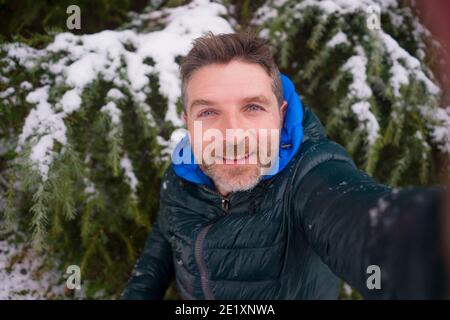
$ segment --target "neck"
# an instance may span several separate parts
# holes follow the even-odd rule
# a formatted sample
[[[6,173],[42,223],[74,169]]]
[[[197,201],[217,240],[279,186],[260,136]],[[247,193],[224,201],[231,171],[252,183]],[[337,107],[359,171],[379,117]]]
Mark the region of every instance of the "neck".
[[[215,184],[215,187],[219,194],[224,197],[227,197],[230,193],[229,191],[225,190],[219,186],[220,185]]]

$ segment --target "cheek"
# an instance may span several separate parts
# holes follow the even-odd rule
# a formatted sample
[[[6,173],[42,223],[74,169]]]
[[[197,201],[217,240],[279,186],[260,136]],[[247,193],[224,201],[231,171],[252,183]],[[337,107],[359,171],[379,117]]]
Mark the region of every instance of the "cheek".
[[[263,150],[267,150],[269,154],[274,151],[278,148],[279,141],[281,133],[281,128],[282,124],[280,116],[276,115],[271,116],[266,118],[265,121],[261,121],[258,132],[258,137],[259,147]]]
[[[266,127],[274,128],[279,127],[280,119],[281,121],[282,114],[281,110],[277,107],[273,107],[275,108],[272,108],[261,117],[260,116],[261,122],[265,122]]]
[[[269,136],[271,130],[274,129],[281,129],[282,125],[282,122],[280,116],[275,114],[271,114],[264,117],[262,117],[256,122],[256,126],[257,126],[256,130],[259,131],[262,129],[266,129],[267,132],[268,130],[268,134]]]
[[[215,139],[221,140],[220,132],[215,128],[206,125],[202,123],[201,127],[194,128],[193,126],[189,126],[189,132],[191,140],[191,147],[193,151],[195,157],[198,162],[201,158],[203,162],[204,161],[212,161],[213,153],[212,153],[216,146]]]

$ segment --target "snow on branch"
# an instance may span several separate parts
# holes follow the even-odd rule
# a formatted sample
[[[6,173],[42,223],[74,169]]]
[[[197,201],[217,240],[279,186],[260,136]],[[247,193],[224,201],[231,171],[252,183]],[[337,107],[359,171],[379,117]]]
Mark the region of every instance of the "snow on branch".
[[[146,104],[146,96],[149,92],[149,74],[157,75],[160,93],[167,98],[167,111],[164,119],[177,127],[183,124],[177,112],[176,104],[181,94],[177,57],[183,56],[189,51],[193,39],[208,31],[218,33],[233,32],[230,24],[222,17],[226,12],[225,6],[202,0],[196,0],[187,5],[174,8],[163,9],[165,18],[165,27],[159,30],[146,33],[129,30],[116,31],[106,30],[95,34],[79,35],[68,33],[58,34],[52,43],[42,50],[34,49],[21,44],[6,44],[2,49],[7,53],[2,62],[7,66],[2,69],[2,75],[18,66],[27,69],[38,69],[43,73],[37,86],[33,88],[24,84],[29,92],[25,101],[36,106],[30,112],[23,127],[17,152],[20,152],[27,141],[32,143],[31,159],[37,164],[43,180],[47,179],[49,167],[55,155],[53,151],[55,140],[63,145],[67,143],[65,117],[78,111],[82,106],[82,96],[84,89],[92,84],[94,80],[100,78],[112,83],[114,87],[108,94],[109,98],[116,99],[122,96],[124,92],[128,92],[136,105],[140,105],[146,111],[150,125],[154,125],[149,115],[151,107]],[[107,111],[114,121],[118,121],[118,113],[111,100],[101,111]],[[54,102],[49,100],[50,90],[61,87],[63,92]],[[10,88],[0,93],[1,97],[15,95],[14,88]]]

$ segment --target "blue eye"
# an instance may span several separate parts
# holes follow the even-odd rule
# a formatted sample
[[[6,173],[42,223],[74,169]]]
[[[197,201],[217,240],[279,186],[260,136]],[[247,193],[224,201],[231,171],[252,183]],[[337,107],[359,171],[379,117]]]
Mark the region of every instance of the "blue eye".
[[[200,112],[198,116],[201,117],[205,117],[210,116],[216,113],[212,110],[206,110],[201,112]]]
[[[246,109],[249,111],[253,112],[256,111],[262,110],[262,107],[258,105],[252,104],[250,105],[248,105]]]

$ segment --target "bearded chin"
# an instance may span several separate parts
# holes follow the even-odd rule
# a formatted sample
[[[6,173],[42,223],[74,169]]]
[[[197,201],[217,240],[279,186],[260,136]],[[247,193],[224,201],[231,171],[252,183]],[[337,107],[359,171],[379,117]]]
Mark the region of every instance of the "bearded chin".
[[[261,171],[258,165],[247,166],[249,165],[238,165],[231,168],[221,168],[222,165],[217,165],[203,166],[202,164],[201,168],[204,173],[212,179],[217,189],[226,194],[233,192],[249,190],[256,186],[261,179]]]
[[[233,192],[250,190],[256,186],[260,181],[263,175],[270,171],[271,165],[274,161],[274,154],[278,155],[278,145],[277,145],[265,150],[266,160],[264,163],[260,163],[261,158],[252,158],[257,163],[247,163],[230,166],[219,163],[214,163],[203,161],[199,166],[206,175],[211,178],[217,188],[221,193],[226,194]],[[260,149],[257,149],[256,152],[249,152],[250,154],[259,155]],[[216,155],[214,151],[211,156],[213,160]],[[273,150],[276,152],[269,152]]]

